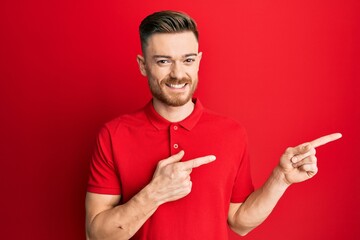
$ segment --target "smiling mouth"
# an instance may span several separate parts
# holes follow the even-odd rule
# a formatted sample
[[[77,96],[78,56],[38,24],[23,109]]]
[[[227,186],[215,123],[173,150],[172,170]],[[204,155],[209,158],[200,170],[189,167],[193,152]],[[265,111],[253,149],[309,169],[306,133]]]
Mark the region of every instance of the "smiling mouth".
[[[166,87],[167,86],[174,89],[180,89],[184,88],[187,84],[188,83],[178,84],[174,84],[166,83]]]

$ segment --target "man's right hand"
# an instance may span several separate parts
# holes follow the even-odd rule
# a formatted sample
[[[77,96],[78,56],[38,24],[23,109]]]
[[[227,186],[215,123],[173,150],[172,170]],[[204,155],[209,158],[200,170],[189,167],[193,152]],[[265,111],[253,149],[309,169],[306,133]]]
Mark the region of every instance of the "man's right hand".
[[[192,169],[208,163],[213,162],[216,158],[214,155],[210,155],[190,160],[184,162],[180,162],[184,155],[184,151],[180,151],[178,154],[173,155],[166,159],[160,161],[158,164],[152,180],[150,184],[155,188],[153,193],[160,206],[160,204],[167,202],[174,201],[184,197],[191,192],[192,184],[190,176]]]
[[[191,192],[191,185],[190,174],[192,169],[211,162],[215,160],[215,156],[210,155],[183,162],[180,162],[184,155],[184,151],[180,151],[179,153],[159,162],[156,169],[151,182],[131,199],[125,203],[118,205],[120,199],[120,195],[114,195],[87,193],[86,202],[86,207],[87,215],[86,219],[87,239],[130,239],[151,215],[156,211],[157,207],[166,202],[177,200],[187,195]]]

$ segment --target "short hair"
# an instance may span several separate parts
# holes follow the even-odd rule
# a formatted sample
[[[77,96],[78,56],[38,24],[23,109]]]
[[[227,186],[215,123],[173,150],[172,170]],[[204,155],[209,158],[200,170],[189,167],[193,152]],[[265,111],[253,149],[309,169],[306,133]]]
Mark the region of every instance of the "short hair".
[[[198,42],[199,34],[197,28],[196,22],[188,15],[186,13],[175,11],[166,10],[164,11],[156,12],[146,17],[141,23],[139,29],[142,51],[144,52],[147,42],[148,38],[153,34],[158,33],[179,33],[189,31],[193,32]]]

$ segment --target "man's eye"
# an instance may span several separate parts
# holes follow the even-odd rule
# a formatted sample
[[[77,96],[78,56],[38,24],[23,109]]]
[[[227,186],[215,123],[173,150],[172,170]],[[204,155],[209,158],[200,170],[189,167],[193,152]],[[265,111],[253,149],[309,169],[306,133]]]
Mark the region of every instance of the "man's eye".
[[[191,58],[189,58],[184,61],[187,63],[191,63],[195,61],[195,59]]]
[[[158,60],[157,63],[160,64],[165,64],[169,63],[169,60]]]

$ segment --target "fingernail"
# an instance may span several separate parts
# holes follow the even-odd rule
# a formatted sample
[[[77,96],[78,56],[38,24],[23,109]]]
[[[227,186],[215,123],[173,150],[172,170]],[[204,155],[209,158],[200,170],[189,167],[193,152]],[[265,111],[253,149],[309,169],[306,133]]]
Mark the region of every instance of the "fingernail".
[[[297,160],[295,156],[291,158],[290,160],[294,165],[297,161]]]
[[[217,158],[215,156],[211,156],[208,158],[212,161],[213,161]]]

